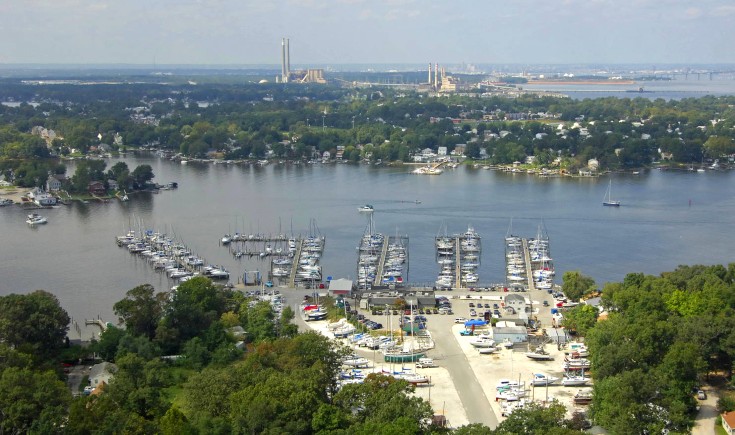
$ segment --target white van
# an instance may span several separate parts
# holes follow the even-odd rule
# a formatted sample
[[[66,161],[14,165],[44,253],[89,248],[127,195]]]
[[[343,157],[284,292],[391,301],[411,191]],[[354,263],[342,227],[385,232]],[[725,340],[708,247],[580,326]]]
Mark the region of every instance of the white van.
[[[420,358],[416,363],[416,368],[425,368],[436,367],[435,363],[434,363],[433,359],[429,358]]]

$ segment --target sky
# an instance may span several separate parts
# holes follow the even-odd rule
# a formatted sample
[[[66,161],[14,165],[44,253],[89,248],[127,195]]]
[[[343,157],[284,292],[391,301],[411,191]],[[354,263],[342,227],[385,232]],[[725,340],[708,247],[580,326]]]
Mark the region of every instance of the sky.
[[[0,0],[0,64],[116,64],[279,65],[281,37],[290,37],[292,66],[343,64],[425,64],[429,62],[485,64],[706,64],[735,62],[735,0],[458,0],[444,1],[422,0],[5,0]]]

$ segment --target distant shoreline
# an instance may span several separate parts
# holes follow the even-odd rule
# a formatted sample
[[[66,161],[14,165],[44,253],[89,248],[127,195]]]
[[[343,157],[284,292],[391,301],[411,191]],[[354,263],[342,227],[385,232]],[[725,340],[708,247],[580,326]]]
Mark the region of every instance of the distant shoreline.
[[[631,80],[532,80],[525,83],[531,85],[632,85],[636,83],[635,81]]]

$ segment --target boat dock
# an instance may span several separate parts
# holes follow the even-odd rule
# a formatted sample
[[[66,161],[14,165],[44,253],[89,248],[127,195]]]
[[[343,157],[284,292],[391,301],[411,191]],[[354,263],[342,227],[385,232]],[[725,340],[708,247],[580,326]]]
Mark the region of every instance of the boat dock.
[[[480,262],[481,250],[480,235],[470,226],[466,232],[449,236],[437,236],[435,240],[437,261],[442,269],[436,282],[437,288],[455,288],[462,289],[472,287],[480,280],[476,272]]]
[[[528,273],[528,271],[532,271],[531,264],[529,249],[528,245],[528,239],[524,238],[522,240],[523,257],[525,263],[525,267],[527,278],[528,291],[532,291],[535,290],[534,281],[532,273]]]
[[[295,263],[298,264],[300,259],[303,246],[303,240],[296,240],[296,250],[294,256]],[[289,278],[289,286],[293,288],[296,283],[296,277],[297,267],[291,267],[291,270]]]
[[[357,265],[358,287],[364,290],[368,290],[374,287],[383,288],[391,288],[404,285],[408,268],[408,236],[399,236],[389,237],[375,232],[372,212],[368,218],[368,225],[358,247],[358,258]]]
[[[536,238],[523,238],[511,235],[506,237],[506,278],[507,286],[517,288],[522,285],[523,290],[533,291],[538,289],[550,291],[553,287],[554,268],[550,254],[548,237],[542,235],[540,228]]]

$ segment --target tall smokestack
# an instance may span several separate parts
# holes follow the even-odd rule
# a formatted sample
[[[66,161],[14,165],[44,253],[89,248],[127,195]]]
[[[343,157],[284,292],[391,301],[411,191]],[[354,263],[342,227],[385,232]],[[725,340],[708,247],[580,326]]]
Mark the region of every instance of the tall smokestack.
[[[427,82],[430,86],[432,83],[432,65],[429,61],[428,68],[428,82]]]
[[[438,90],[438,63],[435,63],[434,68],[434,89],[437,90]]]
[[[287,77],[290,77],[290,51],[289,40],[287,37],[286,42],[286,69]]]
[[[286,68],[286,45],[285,38],[282,38],[282,60],[281,81],[285,83],[287,81]]]

